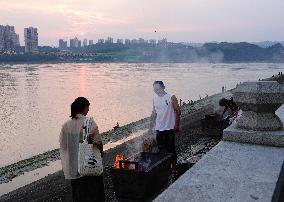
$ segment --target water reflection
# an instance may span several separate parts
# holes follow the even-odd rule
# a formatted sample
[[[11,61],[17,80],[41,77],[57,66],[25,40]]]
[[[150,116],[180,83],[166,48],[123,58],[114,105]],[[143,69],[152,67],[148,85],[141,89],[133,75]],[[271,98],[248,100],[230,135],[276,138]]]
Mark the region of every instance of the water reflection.
[[[80,91],[80,95],[84,97],[85,95],[86,97],[86,66],[82,66],[81,68],[80,66],[80,72],[79,77],[80,83],[79,81]]]

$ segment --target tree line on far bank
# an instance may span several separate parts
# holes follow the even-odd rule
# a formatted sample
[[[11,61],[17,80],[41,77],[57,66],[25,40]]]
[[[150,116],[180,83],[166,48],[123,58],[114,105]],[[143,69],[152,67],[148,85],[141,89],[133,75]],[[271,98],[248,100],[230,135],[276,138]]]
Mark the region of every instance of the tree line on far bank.
[[[181,62],[199,62],[220,63],[225,62],[229,63],[238,62],[284,62],[284,47],[279,43],[266,48],[263,48],[256,45],[244,42],[238,43],[233,43],[223,42],[221,43],[206,43],[199,47],[193,47],[178,43],[169,43],[159,46],[142,45],[130,46],[126,46],[122,44],[94,45],[83,48],[76,49],[65,51],[61,51],[55,48],[47,47],[40,47],[38,53],[15,53],[11,54],[3,53],[0,54],[0,62],[4,63],[13,62],[89,62],[162,62],[168,63]]]

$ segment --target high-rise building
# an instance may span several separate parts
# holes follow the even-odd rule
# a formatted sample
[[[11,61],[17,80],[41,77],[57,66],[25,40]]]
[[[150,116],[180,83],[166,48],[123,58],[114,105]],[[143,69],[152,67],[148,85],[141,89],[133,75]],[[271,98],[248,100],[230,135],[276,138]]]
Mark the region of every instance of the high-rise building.
[[[89,40],[89,45],[93,45],[94,43],[94,41],[93,40]]]
[[[70,39],[70,48],[77,48],[81,47],[81,40],[79,40],[76,36],[74,39]]]
[[[166,45],[167,43],[167,39],[165,38],[161,39],[163,40],[158,40],[158,45]]]
[[[132,39],[131,42],[131,44],[137,44],[138,42],[138,40],[136,39]]]
[[[75,43],[74,39],[70,39],[70,48],[75,48]]]
[[[83,45],[84,47],[88,46],[88,40],[86,39],[83,40]]]
[[[18,47],[20,46],[19,39],[19,35],[15,33],[15,31],[14,26],[8,26],[10,25],[3,26],[5,25],[0,25],[0,51],[7,50],[14,50]]]
[[[117,39],[117,44],[123,44],[123,39]]]
[[[139,44],[144,44],[145,42],[146,41],[142,38],[139,38],[138,41]]]
[[[64,39],[59,39],[59,49],[62,50],[67,50],[67,41],[63,40]]]
[[[150,39],[149,42],[149,44],[154,45],[156,45],[156,40],[154,39]]]
[[[131,40],[129,39],[125,39],[125,45],[130,45],[131,44]]]
[[[104,39],[98,39],[98,43],[100,44],[104,43]]]
[[[38,50],[38,35],[37,28],[31,27],[29,27],[24,29],[25,45],[25,52],[34,52]]]
[[[112,44],[113,42],[113,38],[109,37],[105,40],[105,43],[109,43]]]

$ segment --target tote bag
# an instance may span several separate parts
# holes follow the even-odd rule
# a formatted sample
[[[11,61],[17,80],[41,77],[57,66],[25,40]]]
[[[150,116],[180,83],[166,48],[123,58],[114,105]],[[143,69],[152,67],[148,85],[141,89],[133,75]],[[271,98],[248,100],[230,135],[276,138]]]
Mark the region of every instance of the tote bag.
[[[103,167],[101,154],[98,148],[92,144],[89,144],[88,141],[90,135],[89,130],[89,126],[90,118],[86,118],[84,122],[83,133],[83,142],[79,142],[78,162],[78,171],[81,177],[82,176],[100,176],[103,172]]]

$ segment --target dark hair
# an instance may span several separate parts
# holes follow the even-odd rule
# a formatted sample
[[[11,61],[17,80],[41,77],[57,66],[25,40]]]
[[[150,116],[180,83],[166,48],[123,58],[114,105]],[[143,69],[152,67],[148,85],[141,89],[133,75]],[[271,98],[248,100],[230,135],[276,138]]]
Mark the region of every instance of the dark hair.
[[[73,120],[74,118],[77,119],[76,115],[81,112],[88,106],[90,105],[89,101],[85,98],[83,97],[79,97],[77,98],[76,98],[74,102],[71,105],[71,116],[70,116]]]
[[[164,83],[162,82],[164,81],[154,81],[153,85],[158,84],[162,87],[165,87]]]
[[[219,102],[219,105],[222,106],[226,106],[226,105],[228,101],[226,98],[222,98]]]

